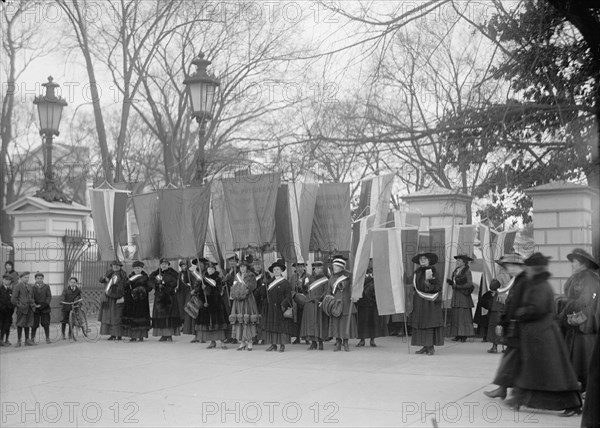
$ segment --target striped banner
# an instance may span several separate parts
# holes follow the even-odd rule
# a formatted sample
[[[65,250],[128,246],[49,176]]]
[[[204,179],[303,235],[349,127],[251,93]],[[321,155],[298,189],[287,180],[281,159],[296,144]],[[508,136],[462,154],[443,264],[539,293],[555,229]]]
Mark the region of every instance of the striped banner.
[[[352,237],[354,242],[356,239],[357,245],[354,253],[352,256],[352,293],[351,298],[355,301],[359,300],[362,296],[364,287],[364,283],[369,262],[371,255],[372,241],[371,230],[374,224],[376,216],[374,214],[363,218],[353,224],[353,228]]]
[[[387,220],[390,207],[390,203],[391,195],[395,173],[388,174],[367,179],[361,181],[361,191],[356,219],[359,219],[375,213],[375,227],[382,227]]]
[[[128,191],[115,189],[90,189],[89,192],[93,222],[97,240],[101,251],[101,258],[106,261],[123,258],[121,247],[128,245],[127,238],[126,213]]]
[[[407,272],[405,263],[398,262],[406,259],[403,249],[409,243],[402,240],[404,231],[400,228],[375,228],[371,230],[372,235],[373,255],[373,277],[375,285],[375,289],[377,305],[379,315],[387,315],[407,313],[407,304],[406,281]],[[417,239],[417,232],[415,228],[412,234],[412,239]],[[404,238],[408,238],[407,234],[404,234]]]
[[[309,254],[309,247],[316,202],[319,185],[315,183],[299,183],[282,184],[278,190],[275,216],[277,248],[286,261],[307,261]]]
[[[491,281],[499,276],[499,269],[495,262],[498,259],[503,255],[513,253],[517,230],[511,230],[500,232],[496,232],[486,225],[480,224],[479,229],[479,233],[480,249],[482,254],[483,270],[481,285],[481,294],[488,292]]]

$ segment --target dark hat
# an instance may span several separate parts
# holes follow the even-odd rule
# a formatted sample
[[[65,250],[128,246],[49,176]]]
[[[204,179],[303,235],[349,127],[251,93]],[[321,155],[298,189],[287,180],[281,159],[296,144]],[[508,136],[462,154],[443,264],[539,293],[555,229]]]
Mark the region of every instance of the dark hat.
[[[7,274],[3,274],[2,279],[12,280],[13,279],[11,275]]]
[[[489,288],[494,291],[500,288],[501,284],[497,279],[493,279],[490,283]]]
[[[599,265],[597,261],[593,258],[594,257],[584,250],[579,248],[575,248],[572,252],[567,255],[568,260],[572,262],[574,258],[578,259],[581,261],[586,261],[590,263],[593,267],[594,269],[598,269]]]
[[[40,272],[36,272],[34,276],[34,278],[41,277],[43,278],[44,276],[44,274]]]
[[[111,266],[116,265],[120,266],[121,268],[123,265],[123,263],[118,260],[113,260],[115,261],[111,262]]]
[[[464,254],[459,254],[461,255],[454,256],[455,260],[462,259],[465,263],[473,261],[474,259],[469,256]]]
[[[273,268],[276,267],[280,267],[282,271],[284,271],[286,270],[286,266],[284,261],[281,259],[279,259],[271,265],[268,269],[272,274],[273,272]]]
[[[413,263],[418,264],[420,263],[420,259],[422,256],[426,257],[429,261],[430,265],[434,265],[438,263],[438,256],[434,253],[427,252],[423,253],[420,253],[414,256],[411,260]]]
[[[516,253],[512,253],[510,254],[506,254],[504,255],[499,259],[495,261],[498,264],[502,266],[506,264],[512,264],[523,265],[524,263],[522,256]]]
[[[170,261],[166,258],[161,258],[159,262],[159,264],[161,264],[165,263],[169,265],[170,265]]]
[[[323,267],[324,265],[325,264],[321,261],[314,261],[312,264],[313,269],[315,267]]]
[[[200,258],[194,258],[191,263],[193,264],[191,265],[197,265],[200,263],[204,264],[205,266],[208,262],[208,260],[207,259],[203,257],[198,257]]]
[[[546,266],[548,265],[548,261],[551,257],[544,256],[541,252],[536,252],[526,259],[525,258],[524,264],[527,266]]]
[[[142,267],[144,267],[144,263],[138,260],[137,260],[133,262],[132,266],[133,268],[138,267],[144,268]]]
[[[337,265],[343,268],[347,267],[346,266],[346,260],[344,256],[342,255],[335,255],[334,257],[333,255],[332,264],[333,266]]]
[[[30,272],[29,271],[25,271],[19,274],[20,279],[21,278],[25,276],[26,276],[30,275]]]

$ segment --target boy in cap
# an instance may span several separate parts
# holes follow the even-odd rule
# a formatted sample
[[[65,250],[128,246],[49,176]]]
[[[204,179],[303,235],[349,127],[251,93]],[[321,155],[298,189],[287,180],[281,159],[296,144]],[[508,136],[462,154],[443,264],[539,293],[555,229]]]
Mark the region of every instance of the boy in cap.
[[[23,330],[25,331],[25,346],[31,346],[35,345],[34,341],[30,339],[30,329],[33,325],[33,321],[35,305],[32,288],[30,284],[28,283],[30,274],[27,270],[22,273],[21,272],[19,281],[14,288],[11,299],[11,303],[17,308],[17,318],[16,322],[17,328],[17,342],[16,347],[20,347]]]
[[[38,271],[34,276],[35,282],[33,289],[33,293],[35,305],[34,318],[31,339],[35,340],[37,330],[40,324],[41,324],[44,330],[46,341],[47,344],[51,343],[49,335],[49,330],[51,309],[50,305],[52,298],[51,290],[48,284],[44,283],[44,275]]]
[[[0,346],[10,346],[11,344],[8,339],[12,322],[12,316],[15,308],[11,302],[11,289],[13,277],[9,274],[4,274],[2,280],[2,284],[0,284]]]
[[[78,281],[76,277],[70,277],[68,286],[64,289],[61,300],[63,302],[71,303],[76,301],[81,298],[81,290],[78,285]],[[68,305],[64,304],[62,307],[61,336],[62,340],[66,340],[65,334],[66,326],[69,322],[69,314],[73,305]],[[69,337],[72,338],[72,332],[69,326]]]

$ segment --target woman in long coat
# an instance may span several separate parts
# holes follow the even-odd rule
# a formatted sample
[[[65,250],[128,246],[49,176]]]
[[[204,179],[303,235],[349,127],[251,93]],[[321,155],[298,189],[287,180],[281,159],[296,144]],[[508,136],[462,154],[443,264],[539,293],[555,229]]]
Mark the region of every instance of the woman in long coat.
[[[153,336],[160,337],[159,341],[167,341],[172,342],[172,335],[179,336],[181,323],[180,315],[176,295],[176,291],[178,275],[176,271],[170,267],[170,263],[167,259],[162,258],[158,269],[150,274],[149,279],[154,289],[154,304],[152,314],[152,318]]]
[[[329,288],[328,278],[324,272],[324,265],[322,261],[315,261],[312,265],[313,272],[309,280],[307,296],[307,302],[304,304],[300,335],[305,340],[310,340],[311,344],[307,350],[323,350],[323,341],[329,339],[329,319],[325,313],[321,310],[320,305]]]
[[[548,258],[539,253],[535,253],[525,260],[527,274],[527,281],[523,290],[522,298],[515,313],[516,326],[519,331],[520,361],[520,368],[514,380],[514,396],[506,402],[509,406],[517,408],[521,405],[532,408],[551,410],[566,410],[565,414],[581,413],[581,400],[577,378],[569,359],[564,341],[554,317],[554,293],[548,281],[550,274],[547,270]]]
[[[148,331],[151,327],[151,324],[148,295],[151,290],[148,275],[143,271],[144,263],[140,261],[133,261],[133,271],[129,276],[124,291],[124,306],[122,318],[123,331],[123,335],[130,338],[130,342],[141,341],[145,338],[148,338]]]
[[[107,271],[105,275],[100,278],[100,282],[106,285],[103,298],[104,300],[101,304],[99,316],[98,320],[101,324],[100,335],[109,335],[108,340],[121,340],[122,336],[121,326],[124,301],[124,291],[128,277],[125,271],[120,268],[124,265],[120,261],[116,260],[111,264],[111,270]]]
[[[185,306],[189,301],[191,297],[193,288],[193,278],[189,268],[187,260],[180,260],[179,265],[180,270],[178,273],[178,277],[176,291],[176,297],[179,310],[179,315],[182,322],[182,334],[195,335],[195,320],[190,317],[185,311]],[[195,336],[194,338],[191,342],[196,342]]]
[[[381,337],[387,335],[387,317],[380,316],[378,312],[375,291],[375,285],[373,277],[372,266],[370,265],[366,272],[362,297],[357,302],[358,338],[360,339],[356,346],[361,347],[365,346],[365,338],[370,338],[370,347],[376,347],[375,338]]]
[[[453,341],[465,342],[466,338],[474,335],[472,308],[474,307],[473,301],[471,295],[474,289],[471,272],[468,263],[474,259],[466,255],[455,256],[457,266],[452,275],[447,281],[449,285],[453,288],[453,292],[451,304],[452,312],[450,331],[450,336],[455,335]]]
[[[239,343],[237,350],[252,350],[253,340],[257,333],[256,326],[259,322],[260,318],[254,294],[254,292],[257,286],[256,277],[252,270],[253,265],[252,261],[245,261],[240,264],[239,269],[235,276],[234,282],[231,289],[231,297],[233,301],[229,318],[232,329],[233,336]]]
[[[329,278],[329,289],[328,293],[333,296],[335,302],[341,299],[342,305],[341,316],[337,317],[331,316],[329,322],[329,336],[336,339],[336,343],[334,347],[334,352],[340,351],[343,345],[345,352],[349,352],[348,339],[358,337],[356,314],[357,312],[355,305],[351,300],[351,294],[352,290],[351,283],[351,274],[345,269],[346,265],[346,261],[342,256],[338,255],[333,257],[332,264],[333,275]]]
[[[527,281],[527,276],[525,271],[522,257],[517,254],[507,254],[495,261],[512,277],[504,288],[503,292],[507,294],[504,310],[495,329],[496,336],[503,337],[503,341],[507,347],[503,355],[493,383],[499,386],[495,390],[489,391],[483,391],[485,395],[491,398],[496,398],[505,399],[507,394],[507,388],[514,388],[514,380],[520,369],[520,355],[518,331],[515,324],[516,315],[515,314],[520,304],[524,288]]]
[[[265,308],[265,317],[263,322],[264,334],[264,340],[271,344],[265,351],[276,351],[279,344],[279,352],[284,352],[285,348],[285,344],[290,342],[290,335],[294,335],[294,327],[293,320],[289,318],[285,318],[283,314],[286,309],[292,306],[291,295],[291,285],[282,275],[286,268],[285,263],[279,259],[269,267],[269,271],[274,275],[272,280],[267,286],[267,292]]]
[[[201,288],[202,292],[199,296],[202,302],[196,322],[197,339],[201,341],[210,341],[208,349],[216,348],[216,342],[220,340],[220,348],[227,349],[224,341],[226,338],[226,333],[229,329],[227,309],[224,303],[222,296],[224,292],[225,285],[220,275],[216,270],[216,262],[206,261],[207,269],[206,274],[202,276]]]
[[[423,347],[415,353],[420,354],[434,355],[434,346],[442,346],[444,343],[444,324],[441,303],[442,303],[441,294],[442,288],[440,279],[437,276],[437,272],[434,266],[438,261],[437,255],[433,253],[421,253],[412,258],[412,262],[420,265],[414,272],[413,284],[416,292],[413,297],[412,326],[412,334],[411,345]]]
[[[572,365],[582,386],[581,391],[586,392],[588,369],[595,342],[598,326],[595,325],[594,315],[600,298],[600,279],[597,272],[598,265],[591,255],[581,249],[575,249],[567,257],[572,264],[573,272],[565,284],[564,288],[567,301],[559,316],[559,321],[564,330],[566,343]],[[588,318],[580,324],[569,320],[569,315],[581,312]]]

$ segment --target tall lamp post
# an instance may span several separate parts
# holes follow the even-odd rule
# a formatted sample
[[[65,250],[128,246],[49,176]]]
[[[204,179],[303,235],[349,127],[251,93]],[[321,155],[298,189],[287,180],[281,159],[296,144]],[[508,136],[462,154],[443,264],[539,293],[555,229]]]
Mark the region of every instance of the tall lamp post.
[[[211,61],[204,59],[204,55],[201,51],[192,61],[192,64],[196,66],[196,70],[194,74],[186,77],[183,83],[186,85],[192,109],[192,115],[200,125],[198,143],[198,153],[196,167],[195,181],[201,184],[203,182],[205,167],[205,138],[207,122],[212,119],[212,111],[217,87],[220,85],[220,81],[215,77],[207,74],[207,68],[211,63]]]
[[[43,188],[38,190],[35,195],[49,202],[58,202],[71,203],[70,199],[57,187],[54,179],[53,164],[52,160],[53,138],[54,135],[59,136],[59,127],[63,109],[68,104],[63,98],[55,94],[55,90],[59,85],[53,82],[52,76],[48,76],[48,82],[42,84],[46,90],[45,95],[36,96],[33,103],[37,105],[40,123],[40,135],[45,135],[45,176]]]

